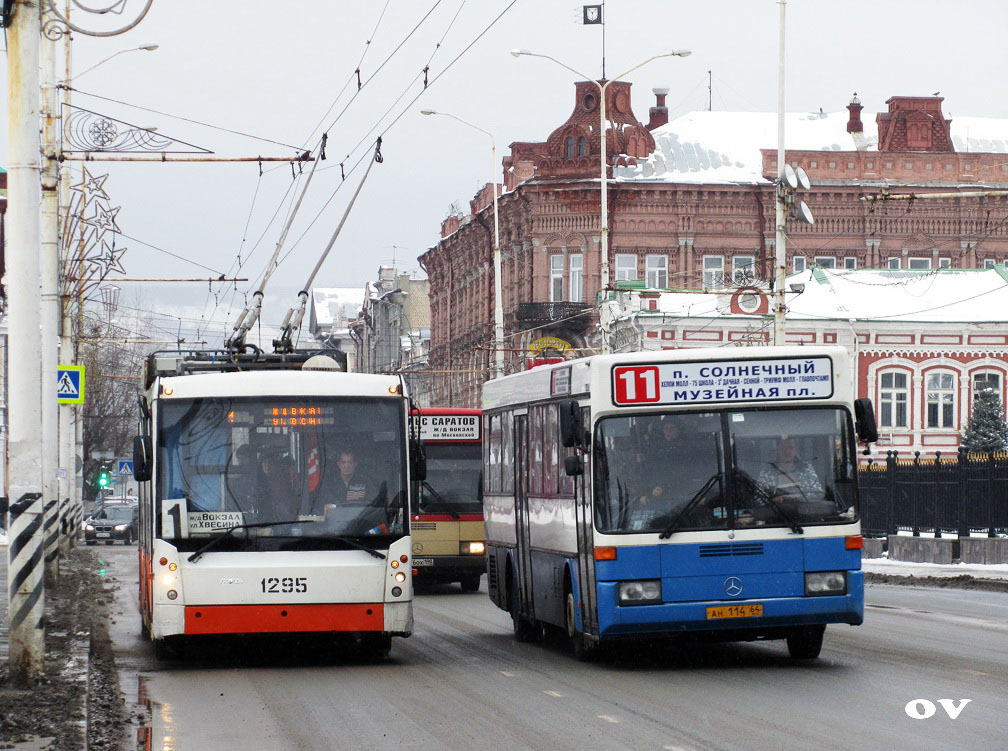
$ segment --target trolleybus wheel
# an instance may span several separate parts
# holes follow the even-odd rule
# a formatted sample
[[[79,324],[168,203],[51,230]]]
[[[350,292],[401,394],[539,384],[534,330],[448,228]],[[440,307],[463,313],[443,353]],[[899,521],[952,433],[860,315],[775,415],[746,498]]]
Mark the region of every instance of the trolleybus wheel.
[[[392,638],[391,634],[383,633],[365,633],[360,636],[361,648],[366,657],[375,661],[381,661],[387,658],[390,652],[392,643]]]
[[[587,643],[584,634],[578,631],[576,623],[576,610],[573,592],[568,591],[566,596],[565,615],[566,629],[570,650],[575,659],[582,662],[591,662],[598,658],[598,648]]]
[[[470,575],[461,579],[460,583],[461,587],[464,592],[475,592],[479,590],[481,575]]]
[[[813,659],[819,657],[823,641],[825,625],[815,625],[813,626],[804,626],[796,628],[786,639],[790,656],[795,659]]]
[[[158,660],[163,661],[175,660],[181,658],[183,653],[182,645],[177,637],[164,637],[152,640],[155,655]]]

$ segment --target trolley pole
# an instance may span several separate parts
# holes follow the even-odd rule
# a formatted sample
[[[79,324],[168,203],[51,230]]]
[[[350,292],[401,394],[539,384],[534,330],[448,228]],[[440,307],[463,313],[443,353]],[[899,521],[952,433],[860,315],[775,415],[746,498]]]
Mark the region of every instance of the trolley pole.
[[[58,546],[65,508],[61,501],[57,472],[59,452],[59,408],[52,387],[57,381],[58,349],[58,332],[61,309],[59,290],[59,172],[55,124],[57,107],[55,43],[42,36],[40,49],[42,82],[41,249],[41,368],[42,375],[41,414],[42,487],[44,508],[43,529],[46,584],[54,585],[58,576]]]
[[[39,343],[41,297],[40,290],[40,202],[39,67],[40,11],[38,0],[25,0],[12,6],[16,9],[7,32],[9,103],[9,135],[7,257],[7,293],[9,302],[8,377],[9,432],[8,437],[8,496],[10,500],[8,534],[8,582],[9,676],[14,683],[32,686],[41,678],[44,661],[44,632],[43,621],[44,591],[42,534],[41,443],[41,355]]]

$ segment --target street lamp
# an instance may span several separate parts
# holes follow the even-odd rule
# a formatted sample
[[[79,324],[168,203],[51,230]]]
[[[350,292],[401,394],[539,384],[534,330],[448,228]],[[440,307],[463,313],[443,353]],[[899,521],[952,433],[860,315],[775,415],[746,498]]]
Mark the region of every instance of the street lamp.
[[[600,275],[600,290],[605,291],[609,285],[608,238],[607,165],[605,92],[609,85],[650,62],[656,59],[667,57],[685,57],[691,54],[690,50],[675,50],[653,56],[611,79],[601,83],[550,56],[521,49],[515,49],[510,52],[514,57],[527,56],[542,58],[549,60],[593,83],[598,87],[600,94],[600,130],[601,200],[600,234],[601,252]],[[608,344],[604,340],[603,345],[604,351],[608,351]]]
[[[147,44],[136,47],[120,50],[107,57],[74,76],[69,76],[60,83],[66,83],[71,80],[76,79],[96,68],[115,57],[126,52],[139,51],[153,51],[159,48],[159,44]]]
[[[497,163],[495,139],[491,133],[469,122],[450,113],[440,112],[433,110],[425,109],[420,112],[424,115],[440,115],[449,117],[481,132],[488,136],[491,142],[491,179],[490,183],[493,197],[493,208],[495,233],[494,237],[493,258],[495,281],[494,327],[495,333],[495,369],[498,377],[504,376],[504,332],[503,319],[501,259],[496,175]]]

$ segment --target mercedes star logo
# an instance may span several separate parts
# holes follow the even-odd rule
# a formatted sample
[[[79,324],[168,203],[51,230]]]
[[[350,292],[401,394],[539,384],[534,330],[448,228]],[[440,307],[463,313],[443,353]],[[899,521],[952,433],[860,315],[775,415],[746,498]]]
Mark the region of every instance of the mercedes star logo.
[[[741,579],[733,576],[726,579],[723,584],[724,591],[729,596],[737,596],[743,591],[743,585]]]

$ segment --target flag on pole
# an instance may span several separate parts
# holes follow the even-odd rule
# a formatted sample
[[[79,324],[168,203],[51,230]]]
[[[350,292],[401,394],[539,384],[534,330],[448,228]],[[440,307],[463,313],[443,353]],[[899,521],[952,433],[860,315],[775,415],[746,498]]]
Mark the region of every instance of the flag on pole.
[[[597,4],[593,5],[583,5],[583,24],[603,24],[602,13],[602,4]]]

